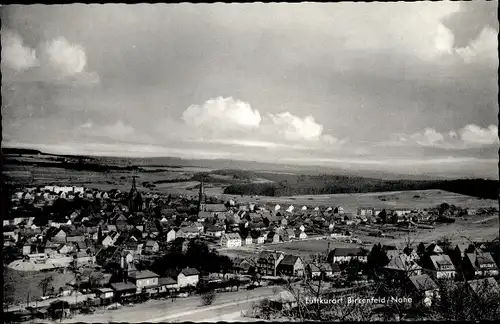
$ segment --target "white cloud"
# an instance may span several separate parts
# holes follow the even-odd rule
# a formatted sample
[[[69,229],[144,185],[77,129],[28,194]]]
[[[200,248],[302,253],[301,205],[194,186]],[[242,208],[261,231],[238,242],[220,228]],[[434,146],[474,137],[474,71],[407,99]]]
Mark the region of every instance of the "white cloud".
[[[455,52],[464,62],[469,63],[486,60],[490,60],[498,63],[498,33],[494,29],[489,27],[485,27],[481,32],[477,38],[471,42],[468,46],[461,48],[456,49]]]
[[[208,128],[216,131],[220,130],[239,129],[248,129],[257,128],[262,120],[259,111],[252,109],[249,103],[234,99],[231,97],[226,98],[218,97],[217,98],[208,100],[202,105],[192,105],[185,110],[182,116],[183,120],[190,126]]]
[[[464,142],[475,145],[488,145],[498,143],[499,139],[498,138],[498,127],[494,125],[491,125],[487,128],[482,128],[478,126],[473,124],[469,124],[463,128],[460,132],[461,138]]]
[[[301,118],[292,114],[288,112],[276,114],[269,114],[269,117],[274,125],[281,134],[288,140],[318,140],[322,134],[323,126],[315,122],[314,117],[309,115],[304,118]]]
[[[309,142],[309,148],[314,144],[336,144],[336,145],[344,143],[333,136],[323,133],[323,126],[315,121],[313,116],[300,117],[287,112],[266,115],[263,119],[258,109],[253,109],[249,103],[229,98],[218,97],[207,101],[202,105],[192,105],[184,111],[182,118],[187,126],[191,128],[184,138],[191,141],[209,142],[213,143],[259,147],[269,147],[304,148],[290,142],[300,143],[305,141]]]
[[[14,32],[9,30],[2,31],[2,64],[18,72],[20,72],[38,65],[38,61],[36,55],[36,51],[28,46],[24,46],[22,38],[18,34]]]
[[[404,134],[399,136],[397,140],[391,140],[380,144],[384,146],[396,146],[400,145],[409,146],[415,146],[434,147],[450,149],[463,149],[495,144],[499,142],[498,137],[498,127],[494,125],[484,128],[474,124],[470,124],[457,131],[452,130],[446,133],[446,137],[443,133],[438,132],[431,128],[426,128],[423,132],[419,132],[409,135]]]
[[[63,37],[59,37],[40,44],[36,50],[24,45],[21,37],[14,32],[9,30],[2,33],[2,64],[17,72],[17,75],[8,74],[6,79],[17,81],[36,81],[77,85],[93,85],[100,82],[100,78],[96,72],[89,72],[85,70],[87,66],[87,60],[85,49],[80,44],[73,44]]]
[[[41,46],[42,50],[41,58],[47,61],[46,63],[57,70],[63,77],[70,76],[83,72],[87,63],[86,53],[82,45],[77,44],[73,44],[63,37],[59,37],[57,38],[45,43]]]
[[[440,144],[444,141],[444,137],[442,134],[431,128],[427,128],[424,132],[418,133],[417,133],[410,135],[410,139],[422,146],[435,146]]]

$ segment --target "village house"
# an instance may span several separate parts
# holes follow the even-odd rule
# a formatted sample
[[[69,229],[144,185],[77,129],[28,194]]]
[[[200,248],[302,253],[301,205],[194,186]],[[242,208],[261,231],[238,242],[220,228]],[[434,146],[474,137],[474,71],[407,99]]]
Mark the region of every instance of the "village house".
[[[440,254],[442,255],[432,255],[427,258],[425,264],[425,269],[430,276],[436,279],[451,279],[455,278],[456,270],[454,265],[448,255]]]
[[[253,234],[251,233],[254,245],[255,244],[263,244],[265,243],[266,237],[263,235],[259,233]]]
[[[114,294],[113,289],[109,288],[97,288],[95,291],[97,297],[101,299],[101,303],[104,305],[106,305],[110,303],[114,296]]]
[[[466,254],[463,260],[462,268],[464,275],[467,280],[477,279],[487,277],[493,277],[499,274],[498,266],[489,252],[482,252],[470,253]]]
[[[268,233],[266,241],[268,243],[278,243],[280,242],[280,238],[279,234],[274,232],[269,232],[271,233]]]
[[[176,238],[186,238],[186,236],[183,230],[179,228],[176,232],[175,235]]]
[[[176,233],[174,229],[171,229],[166,232],[166,241],[167,243],[175,240],[176,238]]]
[[[194,286],[195,288],[199,281],[199,272],[197,269],[191,268],[186,268],[179,272],[177,276],[177,283],[179,287]]]
[[[56,242],[66,242],[67,233],[62,229],[60,229],[55,232],[55,234],[51,237],[51,241],[52,240]]]
[[[108,233],[101,243],[105,247],[114,245],[120,236],[120,233],[113,231]]]
[[[301,231],[299,235],[299,239],[303,240],[307,239],[308,236],[307,235],[305,231]]]
[[[159,243],[155,241],[151,240],[148,240],[144,245],[143,249],[145,254],[153,254],[158,252],[159,250]]]
[[[288,240],[295,239],[296,237],[296,236],[295,232],[293,228],[288,228],[287,230],[286,228],[285,234],[285,238]]]
[[[425,250],[424,254],[428,256],[435,255],[440,255],[444,253],[443,249],[438,245],[436,243],[432,242],[432,243],[428,245],[425,249]]]
[[[306,268],[308,276],[312,279],[314,280],[320,278],[323,274],[323,278],[331,278],[340,276],[341,271],[338,265],[339,264],[320,263],[318,264],[308,264]]]
[[[408,291],[410,291],[413,298],[415,302],[419,302],[428,307],[431,306],[434,301],[439,298],[439,287],[432,279],[429,275],[425,274],[419,275],[410,277],[407,283]]]
[[[280,262],[277,269],[277,273],[280,275],[293,276],[300,277],[304,276],[304,273],[305,269],[304,264],[302,260],[299,256],[290,255],[286,255]]]
[[[254,262],[248,259],[235,258],[237,259],[233,260],[233,266],[234,270],[238,273],[248,273],[251,268],[254,268],[255,270],[255,266]]]
[[[262,251],[257,261],[257,270],[260,274],[264,275],[275,276],[277,275],[277,269],[279,264],[284,257],[284,253],[279,252]]]
[[[131,271],[128,275],[129,280],[137,287],[137,292],[139,293],[144,289],[149,287],[153,287],[158,285],[158,281],[159,275],[149,270],[145,270],[141,271]]]
[[[220,242],[221,247],[234,248],[241,247],[242,245],[242,241],[240,235],[237,233],[226,233],[222,235]]]
[[[417,264],[406,254],[402,253],[392,258],[389,262],[384,268],[385,272],[390,279],[397,280],[404,280],[411,276],[417,276],[422,274],[422,267]]]
[[[224,232],[221,227],[215,226],[208,226],[205,231],[206,235],[213,237],[221,237]]]
[[[242,245],[249,246],[247,245],[251,245],[253,244],[253,240],[251,236],[249,235],[247,235],[243,240],[243,236],[242,239]]]
[[[131,282],[123,283],[125,282],[118,282],[116,283],[111,283],[110,286],[114,293],[114,296],[118,299],[128,298],[137,294],[137,287]]]
[[[342,263],[346,262],[347,263],[354,259],[366,263],[367,261],[367,256],[368,254],[366,250],[362,248],[334,248],[329,254],[327,259],[329,263]]]
[[[177,281],[170,277],[160,277],[158,281],[158,285],[159,287],[158,291],[161,293],[167,292],[177,288]]]
[[[465,257],[467,253],[471,253],[475,250],[474,246],[471,244],[457,244],[451,253],[450,257],[453,263],[458,267],[462,265],[462,261]]]

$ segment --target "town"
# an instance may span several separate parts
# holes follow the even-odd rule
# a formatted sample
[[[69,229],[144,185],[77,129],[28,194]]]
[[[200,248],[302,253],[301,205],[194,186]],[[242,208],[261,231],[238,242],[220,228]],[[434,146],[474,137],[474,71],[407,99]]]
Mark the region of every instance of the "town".
[[[410,298],[414,306],[431,307],[435,299],[440,297],[440,286],[444,281],[462,285],[475,294],[486,285],[489,293],[499,293],[498,241],[470,241],[456,244],[445,237],[433,242],[417,241],[419,231],[431,230],[440,224],[454,223],[455,219],[499,213],[496,208],[480,209],[467,209],[444,203],[421,210],[412,208],[389,210],[360,206],[355,213],[346,213],[343,206],[281,206],[277,204],[238,203],[237,198],[226,201],[206,195],[203,181],[199,184],[197,198],[138,191],[134,175],[129,192],[92,190],[84,187],[50,185],[24,188],[11,196],[9,215],[3,219],[4,258],[7,268],[23,272],[37,272],[47,274],[38,284],[41,296],[22,296],[16,301],[10,296],[17,288],[4,286],[4,312],[10,321],[20,321],[70,318],[79,314],[89,316],[100,309],[109,312],[124,305],[139,304],[150,299],[169,300],[200,294],[205,306],[212,304],[216,293],[227,293],[241,290],[255,291],[264,286],[287,288],[279,294],[270,297],[281,311],[285,305],[295,307],[299,301],[293,292],[301,291],[307,297],[305,286],[315,283],[318,288],[310,297],[317,299],[327,295],[358,296],[361,290],[377,285],[379,275],[403,288],[405,293],[383,290],[386,298]],[[286,245],[292,243],[303,244],[310,242],[322,243],[327,247],[323,252],[303,254],[287,252]],[[57,287],[55,283],[58,275],[71,275],[72,280]],[[400,244],[381,244],[381,239],[400,238]],[[261,315],[255,313],[247,315],[263,319]]]

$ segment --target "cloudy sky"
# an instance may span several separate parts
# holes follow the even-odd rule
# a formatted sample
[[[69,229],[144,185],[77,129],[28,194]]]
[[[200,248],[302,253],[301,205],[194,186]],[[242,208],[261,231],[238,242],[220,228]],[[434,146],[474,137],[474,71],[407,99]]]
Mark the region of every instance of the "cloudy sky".
[[[497,2],[444,2],[296,4],[126,5],[2,6],[1,11],[3,145],[36,148],[49,152],[129,156],[172,156],[192,158],[228,158],[283,163],[314,164],[414,173],[439,172],[459,172],[468,175],[496,177],[498,156],[498,102]]]

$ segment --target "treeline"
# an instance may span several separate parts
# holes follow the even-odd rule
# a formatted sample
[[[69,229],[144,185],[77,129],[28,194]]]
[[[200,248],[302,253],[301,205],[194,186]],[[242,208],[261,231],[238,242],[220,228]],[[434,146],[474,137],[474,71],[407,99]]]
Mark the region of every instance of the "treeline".
[[[271,183],[234,184],[225,188],[224,194],[243,195],[278,196],[309,195],[349,193],[359,193],[393,191],[420,190],[438,189],[485,199],[498,199],[499,195],[498,186],[498,181],[493,180],[473,179],[434,181],[394,180],[387,180],[353,177],[326,175],[320,175],[316,176],[312,175],[287,175],[287,180]]]

